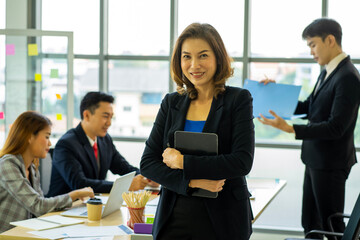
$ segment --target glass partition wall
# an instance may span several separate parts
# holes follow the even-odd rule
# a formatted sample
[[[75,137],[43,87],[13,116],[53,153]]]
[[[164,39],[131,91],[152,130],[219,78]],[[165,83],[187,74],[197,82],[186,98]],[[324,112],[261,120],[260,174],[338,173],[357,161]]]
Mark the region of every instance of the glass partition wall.
[[[66,131],[71,126],[71,122],[73,118],[73,105],[68,101],[72,101],[73,97],[73,36],[72,32],[61,32],[34,30],[0,29],[0,126],[0,146],[2,146],[7,132],[18,115],[27,110],[34,110],[44,113],[53,123],[52,131],[56,134],[60,134]],[[51,58],[47,58],[42,49],[42,42],[44,38],[51,38],[55,41],[63,42],[63,59]]]

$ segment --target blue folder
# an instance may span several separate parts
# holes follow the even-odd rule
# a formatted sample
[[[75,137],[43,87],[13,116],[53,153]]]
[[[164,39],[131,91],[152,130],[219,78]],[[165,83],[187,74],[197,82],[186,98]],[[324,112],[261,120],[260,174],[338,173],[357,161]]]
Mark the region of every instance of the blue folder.
[[[277,115],[287,120],[307,116],[305,115],[295,115],[293,114],[297,105],[301,86],[289,85],[287,84],[269,83],[266,85],[257,81],[246,79],[245,81],[244,88],[249,90],[253,98],[253,113],[254,117],[260,117],[260,114],[267,118],[274,118],[269,112],[269,110],[273,110]]]

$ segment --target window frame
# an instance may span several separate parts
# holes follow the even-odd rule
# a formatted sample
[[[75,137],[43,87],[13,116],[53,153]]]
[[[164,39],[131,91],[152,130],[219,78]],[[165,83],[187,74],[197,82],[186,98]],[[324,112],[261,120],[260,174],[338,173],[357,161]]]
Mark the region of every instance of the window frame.
[[[151,55],[144,56],[140,55],[112,55],[108,54],[108,29],[109,13],[108,8],[109,4],[109,0],[102,0],[99,7],[100,13],[99,25],[100,29],[100,39],[99,43],[100,51],[98,55],[75,54],[73,59],[91,59],[99,61],[99,91],[109,92],[108,61],[111,60],[130,60],[153,61],[170,61],[174,44],[178,35],[178,20],[179,0],[170,0],[170,37],[169,35],[170,47],[169,56]],[[313,58],[299,58],[295,57],[293,58],[251,57],[250,50],[250,35],[251,27],[250,23],[251,19],[251,0],[244,0],[244,10],[243,15],[244,19],[243,34],[243,57],[233,57],[234,62],[241,62],[243,67],[242,72],[242,86],[244,80],[250,76],[250,64],[258,62],[265,63],[314,63]],[[256,147],[275,148],[301,149],[301,143],[297,142],[293,143],[293,142],[286,143],[268,140],[256,140]],[[146,137],[132,137],[112,136],[115,141],[121,141],[142,142],[146,141]],[[321,13],[319,13],[319,17],[328,17],[328,4],[329,0],[319,0],[321,3]],[[169,73],[169,92],[175,91],[174,84]],[[360,58],[351,59],[354,64],[360,64]],[[59,57],[58,54],[49,54],[49,57]],[[360,143],[356,148],[357,153],[360,151]],[[68,119],[68,121],[72,121],[72,119]]]

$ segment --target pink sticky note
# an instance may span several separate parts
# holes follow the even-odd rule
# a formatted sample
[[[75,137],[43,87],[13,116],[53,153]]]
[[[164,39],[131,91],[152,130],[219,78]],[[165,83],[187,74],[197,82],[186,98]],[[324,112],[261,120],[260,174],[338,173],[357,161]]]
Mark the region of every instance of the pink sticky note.
[[[4,112],[0,112],[0,120],[4,119]]]
[[[6,44],[6,55],[15,55],[15,45],[13,44]]]

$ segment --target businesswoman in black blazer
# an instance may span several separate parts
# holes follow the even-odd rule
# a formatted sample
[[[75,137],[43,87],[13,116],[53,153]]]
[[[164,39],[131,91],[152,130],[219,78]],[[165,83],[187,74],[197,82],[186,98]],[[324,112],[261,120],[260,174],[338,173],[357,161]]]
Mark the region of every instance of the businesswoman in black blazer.
[[[245,177],[251,169],[253,161],[254,145],[254,132],[252,108],[252,99],[248,91],[243,89],[225,86],[225,82],[233,73],[231,66],[231,59],[228,55],[220,35],[210,24],[193,23],[184,30],[177,40],[171,60],[171,75],[177,86],[177,92],[166,95],[162,102],[151,133],[146,143],[140,166],[141,174],[161,184],[160,198],[153,228],[154,240],[163,239],[248,239],[252,232],[251,226],[252,214],[249,198],[249,194]],[[198,132],[217,133],[219,141],[217,156],[205,156],[183,155],[174,148],[174,133],[178,130]],[[196,188],[200,188],[219,193],[216,199],[191,196]]]

